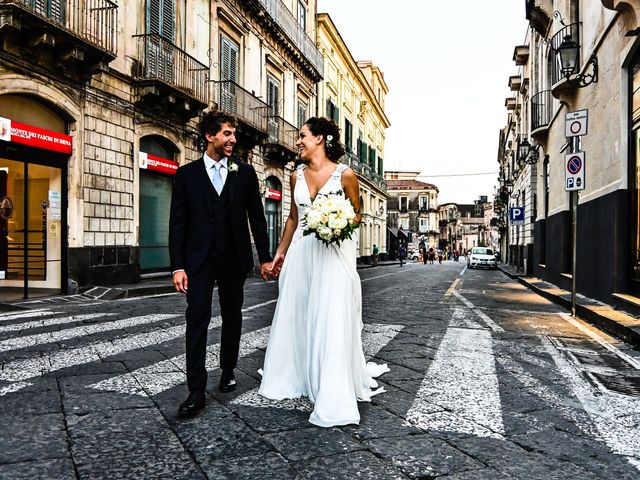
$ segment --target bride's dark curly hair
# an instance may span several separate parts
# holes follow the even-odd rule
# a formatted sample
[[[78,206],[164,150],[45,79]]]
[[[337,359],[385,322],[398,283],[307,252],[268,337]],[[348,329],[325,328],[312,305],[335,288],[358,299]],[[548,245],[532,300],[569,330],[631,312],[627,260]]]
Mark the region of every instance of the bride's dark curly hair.
[[[340,130],[338,126],[334,121],[324,117],[311,117],[305,123],[314,136],[322,135],[324,138],[325,144],[325,151],[328,158],[335,163],[338,163],[340,159],[345,153],[345,148],[340,142]],[[331,135],[331,139],[327,138]]]

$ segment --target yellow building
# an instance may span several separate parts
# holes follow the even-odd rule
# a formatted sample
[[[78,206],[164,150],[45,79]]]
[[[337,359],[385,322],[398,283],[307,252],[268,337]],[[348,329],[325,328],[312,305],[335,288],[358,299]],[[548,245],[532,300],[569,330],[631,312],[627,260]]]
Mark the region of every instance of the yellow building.
[[[384,101],[388,90],[382,71],[369,61],[355,61],[335,25],[328,14],[322,13],[317,15],[317,45],[324,57],[325,69],[325,79],[317,86],[318,114],[333,119],[341,128],[341,140],[344,144],[347,152],[343,159],[358,175],[360,182],[363,219],[360,232],[359,257],[364,260],[370,258],[374,244],[378,245],[381,255],[387,254],[386,233],[386,215],[387,185],[383,177],[385,171],[383,166],[385,133],[390,124],[384,110]]]

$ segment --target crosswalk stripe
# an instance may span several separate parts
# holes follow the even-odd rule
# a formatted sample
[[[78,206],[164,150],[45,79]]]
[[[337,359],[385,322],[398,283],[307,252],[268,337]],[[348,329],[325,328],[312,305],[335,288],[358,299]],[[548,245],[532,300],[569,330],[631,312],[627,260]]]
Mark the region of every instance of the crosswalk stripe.
[[[88,335],[142,325],[172,318],[178,317],[180,315],[164,314],[154,314],[148,315],[133,317],[106,323],[99,323],[62,330],[57,331],[12,338],[0,341],[0,352],[8,351],[23,348],[66,340]],[[104,314],[104,317],[116,314]]]
[[[106,342],[98,342],[81,347],[67,349],[33,357],[20,359],[5,363],[0,371],[0,381],[16,382],[38,377],[47,373],[83,364],[101,360],[108,357],[173,340],[184,335],[184,325],[179,325],[169,328],[136,334]],[[245,308],[243,312],[251,311],[275,303],[275,299]],[[220,325],[221,317],[213,318],[209,328],[214,328]],[[0,396],[4,395],[9,392],[3,393],[0,389]],[[19,387],[11,391],[21,390]]]
[[[495,332],[504,332],[503,328],[495,323],[492,319],[476,306],[457,291],[453,291],[453,295],[457,297],[460,300],[470,309],[488,326]]]
[[[566,378],[573,393],[580,401],[584,409],[588,413],[603,439],[613,452],[625,456],[631,464],[640,470],[640,427],[637,422],[640,409],[640,399],[636,397],[626,396],[613,393],[605,389],[600,389],[596,392],[571,363],[561,354],[548,337],[541,336],[542,343],[546,351],[553,360],[561,374]]]
[[[144,396],[149,395],[155,395],[177,386],[185,382],[186,362],[186,356],[182,354],[145,367],[140,368],[126,374],[121,375],[90,385],[90,388]],[[239,356],[243,357],[252,354],[257,350],[266,348],[270,326],[246,333],[241,338]],[[220,342],[207,347],[206,354],[206,368],[214,372],[219,366]]]
[[[283,410],[297,410],[307,412],[311,411],[312,407],[308,399],[304,397],[280,400],[273,400],[263,397],[258,394],[259,388],[255,388],[240,395],[231,401],[231,404],[247,406],[259,408],[277,408]],[[372,358],[398,334],[404,327],[400,325],[374,324],[365,324],[362,334],[362,343],[363,351],[367,359]]]
[[[29,322],[15,324],[2,326],[0,328],[0,333],[3,333],[17,331],[26,331],[35,328],[63,325],[69,323],[74,323],[97,318],[108,317],[116,315],[115,313],[96,313],[92,314],[89,314],[61,317],[46,318]]]
[[[24,318],[30,318],[48,316],[57,314],[59,312],[55,312],[48,310],[41,310],[37,311],[31,310],[27,312],[14,313],[1,315],[0,316],[0,323],[8,322],[19,319]]]
[[[503,438],[504,430],[500,397],[492,342],[491,331],[483,329],[471,328],[475,322],[471,320],[464,323],[464,328],[449,326],[441,342],[435,357],[421,385],[414,401],[407,413],[407,420],[420,428],[468,434],[484,437]],[[453,325],[461,325],[462,310],[454,310]],[[438,405],[443,411],[433,413],[432,404]]]

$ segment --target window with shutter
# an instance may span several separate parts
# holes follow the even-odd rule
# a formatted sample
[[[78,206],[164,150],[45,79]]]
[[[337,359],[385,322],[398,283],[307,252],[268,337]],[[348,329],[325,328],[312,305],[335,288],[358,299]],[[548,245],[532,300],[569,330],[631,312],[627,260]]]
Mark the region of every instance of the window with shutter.
[[[270,140],[273,142],[277,141],[279,137],[279,125],[277,120],[275,117],[279,116],[279,82],[274,78],[268,75],[267,80],[267,85],[268,89],[267,94],[267,103],[269,106],[269,115],[268,127]]]
[[[298,127],[301,128],[304,124],[307,119],[307,106],[304,102],[300,101],[298,101]]]
[[[156,38],[149,38],[146,44],[145,62],[146,76],[155,77],[171,83],[173,82],[174,74],[174,54],[172,45],[174,41],[175,25],[175,5],[174,0],[147,0],[147,34],[156,34],[172,44],[167,45]]]
[[[352,150],[352,135],[353,135],[351,122],[347,119],[345,117],[345,148],[347,152],[351,152]]]
[[[384,175],[383,157],[379,157],[378,160],[378,174],[382,176]]]
[[[147,34],[158,34],[173,44],[175,37],[175,0],[147,0]]]
[[[238,68],[239,46],[225,35],[220,35],[220,80],[227,83],[221,83],[221,90],[220,109],[233,113],[237,113],[237,83],[239,75]]]

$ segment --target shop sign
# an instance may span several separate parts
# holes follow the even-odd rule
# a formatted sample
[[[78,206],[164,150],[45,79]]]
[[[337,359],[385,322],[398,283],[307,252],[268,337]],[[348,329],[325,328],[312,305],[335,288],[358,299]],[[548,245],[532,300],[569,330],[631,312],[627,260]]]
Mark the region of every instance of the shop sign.
[[[175,175],[179,165],[177,162],[150,154],[143,152],[139,152],[139,168],[146,169],[172,175]]]
[[[52,131],[38,127],[21,123],[8,119],[0,117],[0,140],[5,141],[9,141],[32,147],[68,154],[72,154],[72,137],[68,135]]]
[[[61,192],[55,191],[50,190],[48,193],[48,197],[49,201],[48,207],[50,210],[50,219],[55,221],[56,220],[61,220]]]
[[[265,198],[279,201],[282,199],[282,195],[281,191],[276,190],[268,188],[267,187],[265,195]]]

